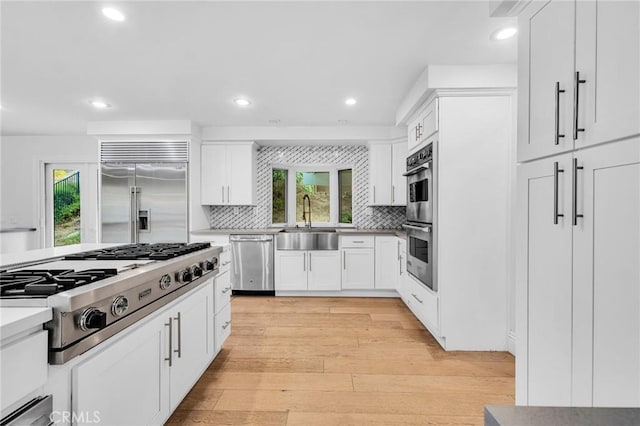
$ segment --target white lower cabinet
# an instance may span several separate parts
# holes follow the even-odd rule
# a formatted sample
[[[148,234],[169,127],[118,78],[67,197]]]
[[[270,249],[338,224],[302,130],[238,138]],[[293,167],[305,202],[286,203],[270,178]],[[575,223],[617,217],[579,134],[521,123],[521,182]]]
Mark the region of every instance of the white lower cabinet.
[[[308,251],[308,265],[307,286],[308,290],[340,291],[341,287],[340,264],[339,252],[336,250],[318,251]]]
[[[209,364],[210,356],[208,342],[212,339],[209,326],[211,317],[210,310],[213,304],[211,287],[213,283],[209,283],[199,290],[192,296],[184,300],[169,312],[167,319],[173,328],[170,348],[172,352],[170,356],[171,361],[170,378],[171,410],[174,410],[201,375],[204,368]]]
[[[375,236],[375,282],[374,287],[377,289],[396,289],[398,284],[400,264],[399,265],[400,253],[400,246],[398,238],[394,236]]]
[[[593,406],[640,407],[640,267],[640,139],[595,147],[518,166],[518,219],[519,241],[517,251],[516,403],[522,405]]]
[[[375,248],[344,248],[342,251],[342,289],[375,289]]]
[[[161,424],[170,414],[170,390],[169,377],[171,368],[165,358],[169,357],[168,330],[166,314],[158,317],[132,332],[128,336],[75,367],[72,372],[72,412],[86,416],[90,419],[97,413],[101,423],[111,425],[148,424]]]
[[[437,294],[430,290],[407,274],[404,280],[404,290],[405,296],[403,299],[405,303],[419,320],[427,327],[436,338],[440,336],[439,329],[439,299]]]
[[[226,271],[217,276],[214,280],[214,298],[215,300],[213,313],[214,315],[213,320],[214,354],[216,354],[221,350],[222,346],[231,333],[231,312],[230,305],[232,289],[230,279],[230,271]]]
[[[339,252],[336,250],[318,250],[308,251],[286,250],[276,250],[275,259],[275,287],[276,291],[306,290],[327,291],[336,291],[340,290],[340,263]]]
[[[213,279],[163,311],[153,314],[153,318],[138,326],[113,343],[105,342],[106,346],[80,361],[71,368],[72,402],[71,411],[90,421],[98,415],[102,424],[117,425],[144,424],[160,424],[164,422],[198,379],[213,357],[210,348],[210,341],[214,338],[210,327],[213,302]]]

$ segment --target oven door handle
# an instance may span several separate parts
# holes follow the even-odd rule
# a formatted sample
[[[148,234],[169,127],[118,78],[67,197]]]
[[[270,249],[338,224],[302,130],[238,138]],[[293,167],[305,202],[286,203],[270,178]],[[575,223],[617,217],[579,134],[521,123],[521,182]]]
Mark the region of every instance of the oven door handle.
[[[403,176],[410,176],[418,173],[424,170],[427,170],[431,168],[430,164],[433,160],[429,160],[428,162],[421,165],[404,173]]]
[[[407,224],[403,224],[402,227],[406,229],[408,229],[420,231],[424,232],[429,233],[431,232],[432,226],[428,225],[430,226],[421,227]]]

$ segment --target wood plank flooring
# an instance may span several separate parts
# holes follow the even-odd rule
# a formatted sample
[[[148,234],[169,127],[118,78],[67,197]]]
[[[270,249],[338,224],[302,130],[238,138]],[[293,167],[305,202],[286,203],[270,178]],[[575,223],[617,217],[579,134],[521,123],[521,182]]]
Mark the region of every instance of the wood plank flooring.
[[[510,354],[501,352],[445,352],[398,298],[305,298],[233,297],[232,302],[232,333],[218,356],[168,421],[172,425],[210,424],[217,425],[483,425],[483,406],[489,404],[514,404],[514,359]]]

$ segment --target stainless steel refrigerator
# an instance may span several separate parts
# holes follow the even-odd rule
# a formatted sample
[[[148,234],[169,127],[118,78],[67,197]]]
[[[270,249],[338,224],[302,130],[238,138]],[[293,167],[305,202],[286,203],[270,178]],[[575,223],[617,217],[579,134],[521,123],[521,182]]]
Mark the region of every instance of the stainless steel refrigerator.
[[[127,243],[188,242],[187,230],[188,204],[187,199],[187,163],[101,163],[101,241],[107,243]]]

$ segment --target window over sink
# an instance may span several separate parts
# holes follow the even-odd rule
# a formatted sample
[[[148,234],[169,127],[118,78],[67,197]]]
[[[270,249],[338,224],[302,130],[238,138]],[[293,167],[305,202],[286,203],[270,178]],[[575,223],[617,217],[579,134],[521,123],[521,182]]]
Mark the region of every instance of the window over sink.
[[[352,166],[291,166],[272,165],[272,224],[278,226],[304,226],[303,213],[305,206],[302,202],[307,195],[311,202],[311,222],[313,226],[335,226],[352,223]],[[310,209],[307,204],[306,209]]]

